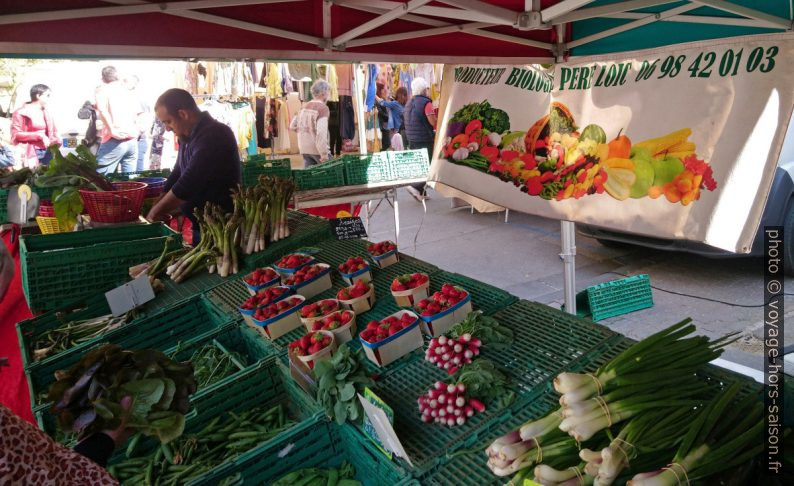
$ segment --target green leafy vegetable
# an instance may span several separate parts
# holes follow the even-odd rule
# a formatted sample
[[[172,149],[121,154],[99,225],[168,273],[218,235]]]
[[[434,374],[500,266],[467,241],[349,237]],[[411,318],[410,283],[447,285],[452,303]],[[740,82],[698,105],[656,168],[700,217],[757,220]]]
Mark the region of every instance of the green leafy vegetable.
[[[482,358],[463,366],[460,370],[446,381],[452,384],[461,384],[465,385],[467,396],[479,399],[487,405],[499,409],[509,406],[515,399],[515,393],[509,389],[509,383],[507,378],[490,360]]]
[[[127,428],[137,429],[146,435],[157,436],[164,444],[181,435],[184,428],[184,415],[189,409],[188,396],[197,389],[191,364],[174,362],[161,352],[154,350],[127,351],[117,345],[109,344],[90,351],[70,369],[56,372],[56,381],[50,388],[48,399],[54,402],[52,412],[58,416],[59,426],[65,432],[73,432],[84,435],[101,430],[119,427],[123,422]],[[131,397],[131,405],[126,410],[120,405],[125,397]]]
[[[479,339],[486,345],[493,348],[497,348],[509,345],[513,343],[513,331],[502,325],[495,319],[485,315],[480,311],[475,311],[468,314],[464,320],[450,329],[447,333],[447,337],[453,338],[457,339],[466,334]]]
[[[83,205],[78,190],[85,189],[108,191],[113,190],[112,184],[103,176],[97,173],[98,164],[95,157],[85,145],[79,145],[74,153],[63,156],[56,145],[50,148],[53,157],[46,171],[35,179],[35,185],[39,187],[51,187],[58,188],[53,193],[53,207],[60,224],[71,228],[76,223],[77,217],[82,211]]]
[[[350,351],[346,344],[342,344],[331,359],[317,362],[314,368],[314,372],[318,380],[317,399],[324,408],[329,417],[336,420],[341,426],[348,420],[357,421],[363,414],[356,393],[372,383],[366,375],[358,355]]]

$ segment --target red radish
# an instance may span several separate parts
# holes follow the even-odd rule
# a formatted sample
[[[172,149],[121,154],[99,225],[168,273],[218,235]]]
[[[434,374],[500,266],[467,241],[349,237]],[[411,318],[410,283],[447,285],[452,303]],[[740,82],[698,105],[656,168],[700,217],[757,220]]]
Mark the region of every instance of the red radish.
[[[485,405],[477,399],[473,398],[469,399],[469,405],[470,405],[479,413],[483,413],[485,410]]]

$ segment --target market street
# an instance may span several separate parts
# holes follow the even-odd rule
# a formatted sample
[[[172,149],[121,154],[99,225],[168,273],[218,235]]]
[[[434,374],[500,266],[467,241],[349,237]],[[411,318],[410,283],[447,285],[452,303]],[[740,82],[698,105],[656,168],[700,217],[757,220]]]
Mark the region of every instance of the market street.
[[[624,275],[648,274],[653,288],[654,307],[599,321],[612,329],[634,339],[640,339],[687,317],[692,317],[700,333],[715,337],[742,330],[742,339],[727,350],[723,358],[761,370],[763,320],[762,315],[763,284],[762,261],[758,258],[710,259],[691,254],[658,251],[640,247],[607,248],[593,239],[576,234],[576,290],[580,291],[591,285],[617,279]],[[512,212],[508,223],[504,224],[504,213],[472,214],[468,208],[452,209],[449,201],[431,190],[424,219],[421,205],[404,190],[400,190],[398,198],[401,222],[399,246],[400,251],[428,261],[446,270],[464,274],[504,289],[521,298],[537,301],[559,308],[563,301],[563,265],[558,255],[560,251],[560,225],[558,221]],[[371,220],[370,239],[376,241],[395,238],[392,209],[384,201]],[[787,348],[794,344],[794,301],[787,299],[785,305],[785,344]],[[787,294],[794,294],[794,278],[787,278],[784,283]],[[666,290],[686,295],[676,295],[658,289]]]

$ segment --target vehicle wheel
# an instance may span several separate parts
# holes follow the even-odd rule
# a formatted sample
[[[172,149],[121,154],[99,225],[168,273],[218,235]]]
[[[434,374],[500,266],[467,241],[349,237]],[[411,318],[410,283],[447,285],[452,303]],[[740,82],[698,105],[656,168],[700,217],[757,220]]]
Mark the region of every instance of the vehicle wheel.
[[[784,246],[783,244],[784,259],[783,266],[785,275],[790,276],[794,276],[794,205],[789,210],[784,221],[783,229],[784,233]]]
[[[624,249],[630,247],[631,245],[627,243],[610,240],[598,238],[595,239],[602,245],[608,248],[619,249]]]

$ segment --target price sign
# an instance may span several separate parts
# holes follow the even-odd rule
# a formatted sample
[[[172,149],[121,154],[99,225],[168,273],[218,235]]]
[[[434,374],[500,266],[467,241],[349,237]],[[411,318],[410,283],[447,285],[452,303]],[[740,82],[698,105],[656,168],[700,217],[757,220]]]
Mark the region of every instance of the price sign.
[[[362,221],[360,217],[347,217],[345,218],[330,219],[330,223],[334,234],[338,240],[346,240],[351,239],[366,238],[367,234]]]

